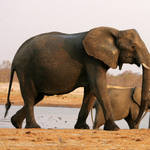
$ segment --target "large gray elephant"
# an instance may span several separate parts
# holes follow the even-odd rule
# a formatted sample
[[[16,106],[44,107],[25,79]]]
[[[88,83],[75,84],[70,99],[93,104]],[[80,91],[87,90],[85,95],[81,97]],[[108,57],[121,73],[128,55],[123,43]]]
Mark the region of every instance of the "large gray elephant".
[[[139,127],[140,121],[135,125],[134,121],[135,121],[138,115],[141,103],[141,88],[139,87],[135,87],[137,88],[118,89],[112,88],[108,88],[108,91],[112,108],[114,113],[114,120],[118,120],[125,119],[128,124],[130,129],[138,129]],[[97,129],[104,124],[105,124],[105,120],[101,105],[99,103],[96,99],[93,106],[96,110],[95,116],[95,120],[93,126],[94,129]],[[145,111],[147,111],[150,107],[150,94],[149,92],[148,104]]]
[[[26,128],[39,128],[40,126],[36,123],[34,115],[34,105],[43,99],[44,95],[52,96],[53,95],[58,95],[68,93],[79,87],[84,87],[84,94],[83,101],[75,128],[90,128],[86,123],[86,119],[93,104],[95,97],[97,98],[101,105],[103,110],[105,119],[106,121],[104,129],[107,130],[118,130],[119,128],[114,121],[114,117],[107,90],[106,72],[110,67],[114,69],[118,66],[121,70],[123,63],[135,64],[139,67],[141,63],[143,67],[142,98],[142,103],[138,118],[137,118],[136,122],[138,122],[145,109],[146,102],[148,98],[148,92],[150,83],[150,64],[149,62],[150,58],[148,50],[136,30],[133,29],[120,31],[119,30],[107,27],[98,27],[86,32],[75,34],[65,34],[57,32],[47,33],[35,36],[24,42],[17,52],[13,60],[11,68],[11,74],[5,115],[5,117],[11,105],[9,98],[14,72],[16,71],[19,80],[21,92],[25,106],[17,112],[11,119],[12,124],[17,128],[21,128],[23,120],[26,118]]]

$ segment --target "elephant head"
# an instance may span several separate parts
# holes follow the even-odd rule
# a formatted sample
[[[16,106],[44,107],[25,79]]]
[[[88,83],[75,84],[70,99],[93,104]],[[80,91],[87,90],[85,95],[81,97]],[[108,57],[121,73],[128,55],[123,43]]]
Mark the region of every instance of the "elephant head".
[[[85,48],[85,51],[91,56],[104,62],[107,66],[112,68],[115,69],[118,65],[120,70],[122,67],[123,63],[135,64],[139,67],[141,63],[143,67],[143,78],[142,85],[141,102],[140,111],[138,116],[135,122],[137,124],[141,117],[145,109],[149,91],[150,81],[150,56],[148,51],[144,43],[140,37],[136,30],[132,29],[131,30],[127,30],[119,31],[115,29],[106,27],[101,27],[93,29],[84,37],[83,44]]]

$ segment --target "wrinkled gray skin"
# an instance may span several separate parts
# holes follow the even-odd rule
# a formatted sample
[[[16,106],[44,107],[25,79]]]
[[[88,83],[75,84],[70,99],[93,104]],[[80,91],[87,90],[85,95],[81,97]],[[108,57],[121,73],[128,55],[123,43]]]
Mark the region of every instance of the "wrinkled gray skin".
[[[139,127],[140,121],[139,123],[135,125],[134,122],[138,115],[140,107],[141,101],[141,88],[139,87],[134,88],[122,89],[108,88],[108,91],[112,108],[114,113],[114,120],[118,120],[125,119],[128,124],[130,129],[138,129]],[[93,108],[95,108],[96,109],[94,125],[93,126],[94,129],[97,129],[104,124],[105,124],[105,120],[103,112],[101,107],[98,101],[96,99],[93,106]],[[148,104],[146,108],[147,109],[149,109],[150,107],[150,94],[149,92]]]
[[[121,70],[123,63],[135,64],[138,66],[143,65],[142,104],[136,123],[141,117],[145,108],[146,102],[148,95],[150,72],[150,66],[149,62],[150,58],[149,53],[144,43],[135,29],[121,31],[107,27],[98,27],[86,32],[75,34],[65,34],[57,32],[42,34],[31,38],[22,44],[15,56],[12,63],[10,82],[6,107],[5,117],[11,105],[9,98],[10,94],[13,76],[14,72],[16,71],[19,80],[21,92],[25,105],[11,119],[12,124],[17,128],[21,128],[23,120],[26,118],[26,124],[25,128],[39,128],[40,126],[36,123],[34,115],[34,105],[41,101],[45,95],[50,96],[64,94],[68,93],[79,87],[84,87],[84,96],[83,101],[75,128],[77,129],[84,128],[86,129],[90,127],[86,123],[86,119],[93,104],[95,97],[96,96],[102,107],[106,122],[104,129],[107,130],[117,130],[120,128],[114,123],[113,112],[108,95],[107,88],[106,73],[109,68],[115,69],[118,65]]]

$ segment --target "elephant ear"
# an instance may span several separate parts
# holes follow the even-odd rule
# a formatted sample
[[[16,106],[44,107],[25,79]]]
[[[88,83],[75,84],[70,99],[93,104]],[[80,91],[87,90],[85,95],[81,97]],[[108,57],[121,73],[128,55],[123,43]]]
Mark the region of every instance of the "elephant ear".
[[[141,105],[141,88],[140,87],[136,87],[133,93],[133,98],[134,102],[136,102],[140,107]]]
[[[115,45],[117,34],[118,36],[118,30],[112,28],[104,27],[100,27],[98,28],[92,29],[85,37],[83,41],[84,48],[88,55],[93,56],[93,57],[102,61],[107,65],[112,68],[114,69],[117,68],[119,53],[119,51]]]

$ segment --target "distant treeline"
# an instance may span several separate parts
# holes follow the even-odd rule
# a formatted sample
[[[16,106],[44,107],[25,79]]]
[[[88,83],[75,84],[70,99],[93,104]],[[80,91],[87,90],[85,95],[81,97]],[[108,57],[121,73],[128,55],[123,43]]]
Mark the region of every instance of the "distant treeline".
[[[142,75],[134,73],[131,72],[133,71],[125,71],[125,72],[119,75],[115,76],[111,74],[108,73],[107,76],[107,81],[108,85],[118,86],[127,87],[136,87],[134,86],[140,87],[142,83]],[[7,60],[3,61],[0,65],[0,82],[9,82],[10,78],[10,71],[11,65],[10,61],[5,61]],[[18,81],[16,74],[15,73],[13,81]]]
[[[115,76],[111,75],[112,74],[107,74],[107,81],[108,85],[118,86],[127,87],[141,87],[142,83],[142,75],[136,73],[132,73],[132,71],[125,71],[125,72],[119,75]]]
[[[11,68],[10,70],[11,66],[11,62],[6,60],[4,60],[0,65],[0,82],[9,82],[10,78],[10,74]],[[18,80],[15,72],[14,76],[13,81],[16,81],[17,83]]]

